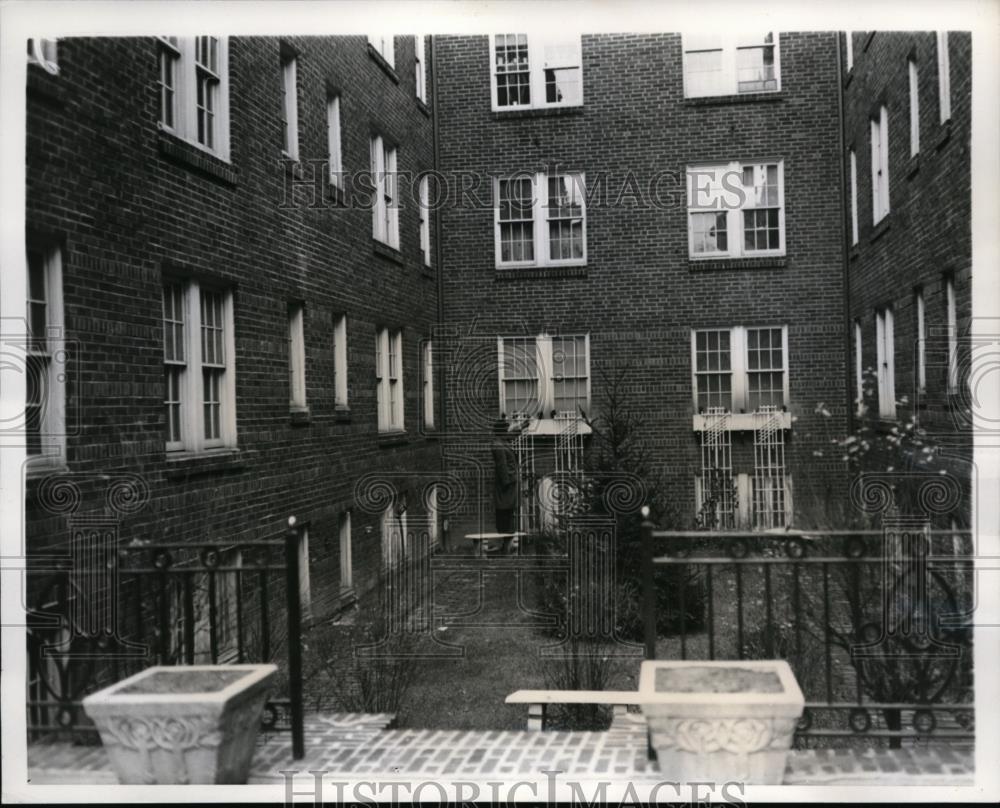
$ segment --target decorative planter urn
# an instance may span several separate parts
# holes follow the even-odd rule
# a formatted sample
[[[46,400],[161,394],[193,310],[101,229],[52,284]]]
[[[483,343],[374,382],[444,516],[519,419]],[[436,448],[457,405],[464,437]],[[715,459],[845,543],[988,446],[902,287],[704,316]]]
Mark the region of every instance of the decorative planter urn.
[[[804,697],[786,661],[651,661],[642,662],[639,687],[642,711],[648,723],[650,742],[657,755],[660,771],[675,781],[741,782],[755,784],[781,784],[787,757],[796,725],[804,709]]]
[[[83,699],[84,711],[95,723],[116,774],[121,784],[241,784],[247,781],[257,733],[268,691],[278,668],[272,664],[154,666]]]

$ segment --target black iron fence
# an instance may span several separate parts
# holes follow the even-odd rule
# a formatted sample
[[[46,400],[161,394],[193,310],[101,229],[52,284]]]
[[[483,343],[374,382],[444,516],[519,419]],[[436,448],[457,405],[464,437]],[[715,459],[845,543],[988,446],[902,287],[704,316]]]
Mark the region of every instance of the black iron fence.
[[[643,619],[646,658],[721,659],[784,658],[789,662],[806,697],[806,708],[797,730],[800,745],[821,737],[825,746],[856,736],[885,738],[890,746],[900,746],[903,739],[947,738],[956,741],[972,741],[974,726],[971,614],[975,603],[973,557],[969,531],[939,531],[911,521],[885,527],[880,531],[682,532],[657,530],[650,522],[643,523]],[[663,616],[657,613],[657,574],[671,568],[686,573],[672,578],[685,582],[669,594],[671,631],[665,635]]]
[[[292,526],[282,540],[200,543],[148,543],[117,547],[113,537],[94,530],[74,533],[70,555],[29,564],[28,589],[31,604],[27,612],[28,662],[27,704],[29,740],[55,736],[96,743],[96,729],[83,712],[80,701],[87,695],[154,664],[176,665],[274,662],[279,668],[279,683],[265,708],[262,726],[266,729],[291,732],[294,758],[303,757],[303,695],[301,657],[301,615],[298,530]]]

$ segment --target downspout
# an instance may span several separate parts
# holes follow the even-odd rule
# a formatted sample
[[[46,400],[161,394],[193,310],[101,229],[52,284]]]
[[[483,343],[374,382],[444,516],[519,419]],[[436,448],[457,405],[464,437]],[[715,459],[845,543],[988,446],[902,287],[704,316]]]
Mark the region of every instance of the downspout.
[[[845,154],[845,119],[844,100],[843,45],[841,36],[838,30],[837,39],[838,140],[840,170],[842,253],[842,273],[843,287],[845,364],[844,367],[849,431],[853,432],[857,426],[857,419],[852,391],[853,379],[853,328],[850,309],[849,259],[851,245],[848,233],[849,211],[847,168]]]
[[[433,170],[439,175],[440,157],[438,103],[437,36],[431,36],[431,106],[433,153]],[[435,217],[435,261],[437,292],[437,318],[439,326],[444,325],[443,278],[443,261],[441,208],[437,209]],[[447,400],[444,394],[444,381],[443,374],[439,372],[437,382],[440,407],[440,431],[445,431],[447,427]],[[441,457],[442,471],[445,467],[443,451]]]

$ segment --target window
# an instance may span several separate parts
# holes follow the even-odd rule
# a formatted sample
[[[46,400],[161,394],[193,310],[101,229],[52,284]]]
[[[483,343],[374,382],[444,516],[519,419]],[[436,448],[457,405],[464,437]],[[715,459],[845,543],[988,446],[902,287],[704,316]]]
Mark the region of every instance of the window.
[[[415,93],[417,98],[424,103],[427,101],[426,86],[425,37],[421,35],[415,36]]]
[[[407,557],[409,553],[406,506],[397,494],[390,505],[384,510],[381,524],[383,565],[388,569],[396,566]]]
[[[916,60],[911,58],[908,62],[909,84],[909,95],[910,103],[909,107],[910,123],[910,151],[911,157],[918,154],[920,146],[919,141],[920,137],[919,116],[919,93],[918,70]]]
[[[27,43],[27,57],[28,63],[37,65],[52,74],[59,74],[57,40],[53,38],[28,38]]]
[[[400,431],[404,429],[403,375],[402,366],[402,331],[398,329],[379,328],[376,335],[376,378],[378,425],[379,431]]]
[[[853,40],[853,32],[848,30],[845,34],[846,70],[848,71],[852,70],[854,65]]]
[[[757,255],[784,255],[783,162],[771,163],[732,163],[688,168],[689,255],[693,258],[750,257]]]
[[[280,62],[282,73],[282,101],[281,110],[282,132],[282,149],[284,154],[293,159],[298,159],[297,77],[297,58],[292,54],[283,49]]]
[[[916,320],[916,386],[918,392],[923,393],[926,389],[926,337],[925,302],[923,289],[919,288],[915,291],[914,299]]]
[[[373,238],[396,249],[399,248],[397,193],[397,150],[387,146],[380,135],[371,139],[371,160],[375,199],[373,206]]]
[[[886,307],[876,312],[876,340],[879,416],[888,419],[896,419],[896,410],[894,383],[895,368],[894,361],[894,343],[893,312],[891,307]]]
[[[578,173],[551,175],[540,173],[495,179],[495,245],[497,266],[530,266],[581,265],[586,263],[586,220],[584,175]]]
[[[352,539],[351,522],[351,510],[345,510],[338,517],[338,531],[340,562],[340,594],[345,594],[351,591],[353,587],[352,552],[351,543]]]
[[[500,412],[510,420],[525,418],[579,418],[581,411],[587,415],[590,411],[590,369],[589,335],[571,335],[557,336],[541,335],[537,337],[498,337],[498,355],[500,390]]]
[[[719,34],[683,35],[683,61],[685,98],[780,91],[780,78],[778,36],[774,31],[727,36]]]
[[[289,378],[289,404],[292,409],[306,409],[305,352],[304,329],[304,306],[300,303],[290,303],[288,307],[288,356]]]
[[[160,127],[225,160],[229,159],[227,39],[213,36],[183,37],[157,37],[159,65],[158,81],[159,97],[159,123]]]
[[[782,409],[788,405],[787,330],[785,326],[767,327],[739,327],[697,330],[692,333],[692,354],[694,401],[697,413],[705,413],[711,408],[720,408],[728,412],[755,412],[766,406]]]
[[[423,400],[424,424],[426,428],[433,429],[435,422],[435,399],[433,365],[433,342],[429,339],[424,342],[422,347],[423,381]]]
[[[328,145],[329,175],[331,184],[336,187],[342,187],[342,178],[343,172],[341,138],[340,101],[340,95],[331,95],[327,102],[327,123]]]
[[[887,107],[881,106],[878,117],[871,120],[871,145],[873,224],[878,224],[889,212],[889,159],[888,120]]]
[[[57,248],[43,249],[29,245],[27,249],[27,283],[26,316],[27,321],[25,426],[26,454],[32,466],[58,464],[65,457],[65,361],[58,358],[66,353],[63,348],[63,328],[61,254]]]
[[[309,537],[308,528],[304,526],[298,529],[298,543],[297,547],[299,580],[300,603],[303,617],[309,617],[311,610],[310,558],[309,547]]]
[[[854,323],[854,353],[855,375],[855,390],[856,394],[855,399],[857,415],[861,415],[864,411],[864,392],[862,328],[861,321],[857,318]]]
[[[523,34],[496,34],[492,39],[493,110],[502,110],[564,106],[577,106],[583,104],[581,44],[580,37],[549,40]]]
[[[387,62],[390,67],[395,67],[395,60],[394,37],[391,35],[368,35],[368,44]]]
[[[429,201],[429,178],[425,176],[420,178],[419,187],[419,218],[420,240],[421,249],[423,256],[424,265],[429,267],[431,263],[430,240]]]
[[[939,107],[940,123],[945,123],[951,116],[950,63],[948,49],[948,32],[940,31],[936,33],[937,43],[937,57],[939,92]]]
[[[945,281],[946,319],[948,350],[947,393],[952,394],[957,393],[959,384],[957,316],[954,281],[953,277],[947,277]]]
[[[439,484],[435,483],[429,487],[427,494],[427,516],[429,531],[429,548],[432,549],[440,544],[440,535],[438,497]]]
[[[164,283],[163,294],[165,443],[167,451],[194,451],[236,446],[233,319],[231,293],[205,287],[196,281],[169,280]]]
[[[333,331],[333,383],[336,407],[346,408],[348,404],[348,375],[347,352],[347,318],[345,314],[335,315]]]
[[[856,151],[852,148],[849,153],[850,183],[850,191],[852,240],[851,245],[857,245],[859,240],[858,213],[857,186],[857,162]]]

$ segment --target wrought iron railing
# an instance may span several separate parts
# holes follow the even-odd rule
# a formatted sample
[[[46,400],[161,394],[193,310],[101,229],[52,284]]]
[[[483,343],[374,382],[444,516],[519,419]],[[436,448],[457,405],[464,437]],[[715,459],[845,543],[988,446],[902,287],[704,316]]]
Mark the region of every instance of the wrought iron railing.
[[[95,531],[84,537],[82,550],[77,533],[72,553],[29,565],[27,626],[29,671],[27,701],[29,739],[37,740],[55,734],[80,739],[89,734],[96,741],[96,729],[85,717],[80,702],[88,694],[154,664],[176,665],[275,662],[286,685],[286,697],[278,693],[266,704],[262,728],[292,733],[294,757],[303,757],[303,690],[301,664],[301,615],[298,532],[293,525],[283,539],[208,543],[138,543],[118,548]]]
[[[833,746],[834,740],[858,736],[885,738],[891,746],[900,746],[903,739],[925,740],[931,737],[969,742],[974,736],[971,614],[974,602],[974,576],[970,532],[931,530],[924,524],[903,520],[878,531],[683,532],[658,530],[648,521],[643,524],[643,617],[646,658],[713,659],[783,658],[789,661],[806,697],[806,709],[797,729],[800,744],[814,736]],[[670,593],[658,592],[658,574],[672,569]]]

